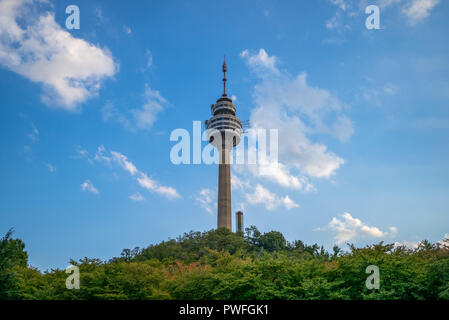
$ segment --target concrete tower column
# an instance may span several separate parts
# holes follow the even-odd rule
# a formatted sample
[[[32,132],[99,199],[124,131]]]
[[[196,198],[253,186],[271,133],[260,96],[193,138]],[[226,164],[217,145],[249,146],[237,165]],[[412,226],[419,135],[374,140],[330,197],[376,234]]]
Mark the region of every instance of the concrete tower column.
[[[232,220],[231,197],[231,186],[230,167],[230,163],[229,159],[231,150],[228,148],[221,148],[220,153],[219,173],[218,182],[218,205],[217,226],[218,228],[225,227],[232,231]]]
[[[232,99],[227,96],[226,91],[226,75],[227,67],[224,61],[222,70],[223,72],[223,94],[215,103],[211,105],[211,109],[212,117],[205,121],[208,139],[211,144],[216,147],[219,153],[219,166],[218,189],[217,222],[217,228],[226,228],[232,231],[231,187],[231,177],[230,170],[231,162],[230,156],[232,148],[239,144],[242,131],[242,122],[236,115],[236,107],[233,103]]]

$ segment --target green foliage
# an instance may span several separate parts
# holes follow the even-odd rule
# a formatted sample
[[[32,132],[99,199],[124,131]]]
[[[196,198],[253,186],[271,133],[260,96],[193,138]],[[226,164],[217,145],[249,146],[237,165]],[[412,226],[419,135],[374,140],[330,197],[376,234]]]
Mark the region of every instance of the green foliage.
[[[27,257],[22,240],[11,238],[11,230],[0,241],[0,289],[2,299],[322,299],[425,299],[429,300],[449,299],[449,242],[434,244],[424,240],[415,250],[382,243],[360,248],[350,245],[347,253],[335,245],[331,254],[317,244],[307,245],[301,241],[287,242],[281,232],[271,231],[263,234],[252,225],[243,233],[233,233],[224,228],[201,233],[192,231],[177,238],[144,248],[124,249],[119,257],[112,258],[108,261],[86,258],[69,262],[80,269],[80,290],[68,290],[65,286],[67,275],[64,270],[53,270],[43,273],[27,265]],[[380,270],[380,290],[368,290],[364,284],[368,275],[364,272],[369,265],[377,265]]]
[[[208,255],[208,249],[222,251],[226,251],[233,254],[240,250],[246,249],[246,244],[241,235],[233,233],[224,227],[219,229],[201,233],[192,231],[181,236],[176,240],[170,240],[156,245],[152,245],[138,253],[132,260],[143,261],[150,259],[157,259],[161,261],[171,261],[169,262],[180,261],[191,263],[197,261]]]
[[[287,243],[282,233],[275,231],[271,231],[260,236],[258,240],[258,245],[262,248],[270,252],[281,251],[286,249],[286,243]]]
[[[14,298],[16,295],[17,287],[19,279],[18,280],[16,268],[26,268],[27,266],[28,254],[24,251],[25,245],[20,239],[12,239],[11,237],[14,230],[10,229],[3,238],[0,239],[0,299]]]

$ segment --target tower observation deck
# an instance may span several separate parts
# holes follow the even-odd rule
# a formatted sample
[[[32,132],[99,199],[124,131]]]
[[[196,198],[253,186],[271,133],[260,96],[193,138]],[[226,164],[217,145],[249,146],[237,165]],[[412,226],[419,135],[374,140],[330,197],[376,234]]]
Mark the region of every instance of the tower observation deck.
[[[227,67],[225,61],[222,68],[223,74],[223,94],[215,103],[211,105],[211,109],[212,117],[205,121],[209,142],[219,151],[219,166],[218,189],[218,201],[217,228],[225,227],[232,231],[231,189],[230,166],[230,153],[233,147],[239,144],[242,131],[242,122],[236,115],[236,107],[226,93],[226,77]]]

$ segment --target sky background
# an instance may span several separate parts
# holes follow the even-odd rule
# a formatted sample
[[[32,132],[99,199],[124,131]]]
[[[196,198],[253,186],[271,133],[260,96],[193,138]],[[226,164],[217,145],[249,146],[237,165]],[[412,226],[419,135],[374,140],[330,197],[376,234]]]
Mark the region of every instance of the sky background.
[[[278,230],[289,240],[298,239],[330,248],[336,243],[345,248],[346,241],[361,246],[382,241],[413,246],[424,238],[436,243],[449,233],[449,41],[449,2],[434,0],[398,0],[360,1],[338,0],[295,1],[18,1],[0,0],[0,235],[13,226],[16,236],[25,242],[30,264],[40,269],[65,268],[71,258],[96,257],[104,260],[119,255],[123,248],[145,247],[192,230],[205,231],[216,227],[217,165],[172,165],[169,151],[177,143],[169,140],[172,130],[182,127],[192,133],[192,120],[203,121],[210,117],[209,106],[221,96],[221,65],[225,54],[228,67],[228,94],[233,96],[239,118],[250,121],[252,128],[275,128],[279,130],[279,166],[234,165],[232,172],[232,210],[243,209],[245,226],[255,225],[263,232]],[[365,8],[372,3],[380,7],[380,30],[367,30]],[[80,8],[80,30],[66,28],[66,6],[74,4]]]

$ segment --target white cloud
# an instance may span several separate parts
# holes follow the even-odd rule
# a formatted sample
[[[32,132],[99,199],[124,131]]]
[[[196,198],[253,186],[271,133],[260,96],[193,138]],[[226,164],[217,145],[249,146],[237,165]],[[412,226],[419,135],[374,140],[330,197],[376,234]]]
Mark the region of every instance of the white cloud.
[[[334,29],[339,29],[341,26],[340,15],[338,11],[333,17],[326,21],[325,25],[327,29],[333,30]]]
[[[131,35],[132,33],[132,32],[131,28],[125,25],[124,28],[124,30],[127,35]]]
[[[217,205],[216,202],[216,192],[210,189],[206,188],[203,188],[196,197],[195,200],[199,203],[201,207],[205,209],[209,214],[213,215],[214,211],[214,208],[215,210]]]
[[[419,246],[420,242],[407,241],[403,241],[401,242],[395,242],[393,243],[395,247],[404,247],[404,246],[409,249],[417,249]]]
[[[260,70],[268,69],[273,72],[278,73],[278,70],[275,65],[276,63],[277,58],[274,56],[269,56],[266,51],[262,48],[261,48],[257,54],[252,54],[247,50],[245,50],[240,53],[240,57],[245,58],[250,67],[253,68]]]
[[[329,2],[336,6],[338,11],[344,12],[348,12],[349,15],[353,16],[361,13],[365,14],[365,8],[369,5],[376,5],[383,9],[387,8],[391,6],[405,1],[410,1],[408,0],[329,0]]]
[[[328,129],[328,133],[334,136],[338,139],[343,142],[348,141],[353,134],[354,134],[354,130],[353,126],[352,121],[350,118],[345,115],[339,115],[338,117],[337,115],[335,122]]]
[[[83,149],[79,146],[77,146],[77,148],[76,152],[78,157],[87,157],[88,155],[88,151],[84,149]]]
[[[246,167],[248,170],[254,177],[261,178],[274,182],[284,187],[294,189],[310,191],[314,190],[314,188],[308,181],[306,177],[300,177],[293,175],[287,167],[287,166],[281,163],[276,163],[272,161],[261,161],[261,163],[256,165],[247,165]]]
[[[159,185],[156,181],[148,177],[147,174],[140,172],[139,176],[137,180],[140,186],[150,191],[163,195],[169,199],[181,198],[180,197],[180,196],[176,190],[175,188],[169,187]]]
[[[383,231],[378,228],[373,226],[369,226],[361,221],[360,219],[352,217],[353,216],[349,213],[346,212],[341,215],[341,218],[333,217],[326,228],[319,228],[315,230],[331,230],[335,235],[336,244],[340,244],[357,238],[363,236],[378,238],[382,238],[388,236],[393,236],[397,234],[398,230],[396,227],[390,227],[388,233],[387,231]]]
[[[248,186],[247,185],[247,184],[243,181],[237,176],[231,172],[231,188],[234,190],[240,190]]]
[[[97,161],[103,161],[107,163],[110,163],[112,159],[111,157],[107,155],[107,152],[105,147],[103,146],[105,145],[101,145],[97,148],[97,152],[95,153],[94,160]],[[78,150],[79,153],[84,156],[89,157],[88,155],[88,151],[86,150]]]
[[[118,123],[128,130],[134,130],[132,129],[136,127],[132,123],[132,121],[121,112],[117,109],[111,101],[108,101],[102,108],[101,110],[103,121],[107,122],[110,121],[114,121]]]
[[[159,91],[151,89],[147,83],[145,90],[144,97],[145,101],[144,105],[140,108],[131,110],[135,120],[136,125],[138,129],[146,129],[151,128],[157,117],[158,113],[164,109],[163,105],[167,103],[166,99],[160,95]]]
[[[446,247],[448,250],[449,248],[449,234],[445,234],[443,238],[443,240],[439,241],[437,241],[437,244],[441,246]]]
[[[337,10],[333,16],[330,19],[326,20],[325,25],[328,30],[335,31],[341,33],[346,30],[350,29],[349,25],[344,23],[344,19],[345,15],[353,16],[357,14],[357,11],[354,11],[353,8],[354,6],[351,0],[329,0],[329,2],[336,6],[337,6]],[[329,44],[335,44],[334,42]]]
[[[266,188],[260,184],[254,185],[251,180],[246,177],[242,178],[238,176],[234,173],[231,173],[231,188],[235,191],[242,191],[247,202],[252,205],[263,204],[268,210],[272,210],[282,205],[289,210],[291,209],[300,207],[300,205],[295,202],[287,195],[283,197],[277,195],[270,191]],[[244,211],[245,206],[245,202],[241,202],[239,205],[241,210]]]
[[[272,210],[282,205],[289,210],[300,206],[288,197],[289,196],[280,197],[270,191],[261,185],[257,184],[251,193],[245,193],[245,198],[249,204],[254,205],[260,204],[264,205],[267,210]]]
[[[139,130],[146,130],[151,128],[156,120],[158,115],[165,107],[168,103],[166,99],[162,97],[159,91],[151,89],[149,85],[146,83],[143,98],[143,105],[138,108],[133,108],[128,110],[128,114],[123,113],[116,108],[111,102],[107,102],[102,109],[102,116],[104,121],[108,121],[112,120],[117,122],[127,129],[132,131]]]
[[[282,197],[282,202],[285,207],[289,210],[291,209],[300,207],[300,205],[296,203],[292,200],[290,199],[288,195],[283,198]]]
[[[397,88],[394,84],[388,83],[383,87],[383,91],[387,94],[389,95],[393,95],[397,92]]]
[[[39,131],[32,122],[31,126],[32,124],[32,132],[28,134],[28,137],[32,140],[30,141],[35,142],[39,141]]]
[[[407,248],[411,249],[415,249],[419,248],[419,247],[422,242],[422,241],[415,242],[413,241],[403,241],[401,242],[396,242],[394,243],[395,247],[400,247],[404,246]],[[449,234],[445,234],[442,240],[436,242],[437,246],[441,247],[439,248],[444,248],[449,249]]]
[[[47,168],[49,171],[50,172],[52,173],[56,171],[56,167],[49,163],[47,163],[45,164]]]
[[[151,67],[153,64],[153,57],[151,51],[147,49],[146,51],[147,63],[146,67],[147,69]]]
[[[94,194],[99,194],[99,193],[98,189],[94,187],[90,180],[86,179],[81,185],[81,187],[82,191],[86,191],[90,192]]]
[[[289,187],[298,189],[309,185],[305,176],[321,178],[328,178],[335,174],[336,170],[344,163],[344,159],[327,150],[324,144],[311,142],[309,136],[316,133],[329,134],[343,141],[349,139],[353,132],[352,121],[343,113],[347,106],[327,90],[312,86],[307,82],[307,73],[301,73],[296,76],[292,76],[286,71],[278,69],[276,64],[277,58],[268,55],[264,49],[260,49],[258,54],[251,54],[248,50],[244,50],[241,54],[260,81],[255,87],[253,96],[256,107],[252,110],[250,119],[252,128],[278,129],[279,142],[278,147],[280,164],[278,168],[269,165],[264,168],[249,169],[256,175],[268,177],[285,187]],[[294,168],[302,175],[298,176],[291,173]]]
[[[328,178],[334,175],[336,170],[344,163],[343,159],[328,151],[325,145],[310,141],[309,136],[316,133],[329,134],[342,141],[349,139],[353,132],[352,122],[343,112],[347,107],[328,91],[308,84],[306,73],[301,73],[297,76],[291,76],[288,72],[278,69],[277,64],[278,59],[269,55],[263,48],[256,53],[245,50],[240,54],[260,81],[256,84],[253,95],[255,107],[251,113],[251,125],[254,130],[250,130],[247,134],[256,134],[255,129],[278,129],[278,158],[277,162],[267,155],[259,152],[257,164],[234,165],[231,179],[232,189],[242,191],[245,201],[241,206],[263,204],[268,211],[282,206],[289,210],[300,206],[294,200],[287,195],[281,196],[274,193],[261,184],[258,180],[265,180],[285,188],[301,191],[312,192],[315,188],[310,181],[311,178]],[[248,152],[257,152],[257,150],[248,150]],[[237,149],[237,153],[242,151]]]
[[[345,22],[350,22],[345,18],[365,15],[365,8],[369,5],[377,5],[382,10],[393,8],[395,8],[401,13],[407,17],[407,20],[410,25],[415,25],[419,22],[430,16],[430,12],[435,6],[439,4],[440,0],[330,0],[328,1],[337,7],[336,12],[333,17],[326,21],[326,27],[330,30],[341,32],[350,29],[349,24],[345,24]],[[360,23],[358,19],[356,23]]]
[[[410,25],[414,25],[421,21],[430,16],[430,12],[439,2],[439,0],[411,0],[408,5],[403,8],[403,12],[409,19]]]
[[[374,106],[380,107],[382,106],[381,91],[375,88],[371,87],[363,87],[365,88],[361,88],[360,92],[361,98],[362,98],[371,105]]]
[[[404,0],[376,0],[378,1],[374,4],[378,5],[380,9],[384,9],[396,4],[397,4],[403,1]],[[366,7],[368,4],[368,2],[362,4]]]
[[[140,70],[142,72],[144,72],[150,69],[153,65],[153,57],[152,52],[148,49],[146,49],[145,52],[146,63],[145,64]]]
[[[43,83],[46,93],[41,97],[45,103],[69,110],[76,110],[78,105],[97,93],[101,86],[102,80],[115,74],[117,67],[109,51],[98,47],[82,39],[76,38],[58,25],[52,12],[46,12],[35,18],[29,11],[29,5],[33,4],[33,0],[1,0],[0,5],[0,64],[10,70],[34,82]],[[18,20],[27,25],[25,29],[19,24]]]
[[[126,156],[118,152],[113,151],[109,152],[111,153],[112,159],[118,163],[121,167],[132,175],[134,175],[139,172],[138,171],[134,164],[128,160]]]
[[[97,7],[95,10],[95,15],[98,21],[102,24],[106,23],[105,22],[105,20],[102,9]]]
[[[147,190],[164,196],[169,199],[174,199],[182,197],[178,193],[175,188],[169,186],[165,186],[161,185],[156,181],[150,178],[146,173],[139,170],[132,162],[128,160],[128,157],[121,153],[116,151],[109,151],[102,145],[98,147],[98,148],[94,158],[95,161],[107,163],[107,164],[114,163],[118,165],[132,176],[136,177],[138,184],[143,188]],[[83,152],[83,157],[86,157],[89,161],[90,157],[88,155],[87,151]]]
[[[329,0],[331,3],[337,6],[338,6],[338,8],[344,11],[346,11],[349,7],[349,1],[347,0]]]
[[[359,99],[362,99],[369,103],[369,105],[380,107],[384,106],[384,99],[389,96],[394,96],[398,91],[398,87],[394,84],[388,82],[382,85],[378,84],[373,84],[374,81],[371,79],[367,79],[371,84],[367,87],[361,87],[360,92],[358,96]]]
[[[82,146],[77,145],[76,148],[76,154],[71,158],[79,159],[83,159],[83,158],[87,160],[88,162],[92,164],[93,163],[93,159],[90,156],[89,152],[81,147]]]
[[[134,201],[139,202],[144,201],[145,199],[138,191],[137,193],[130,195],[129,198]]]
[[[398,228],[396,227],[389,227],[390,233],[392,235],[396,235],[398,232]]]

